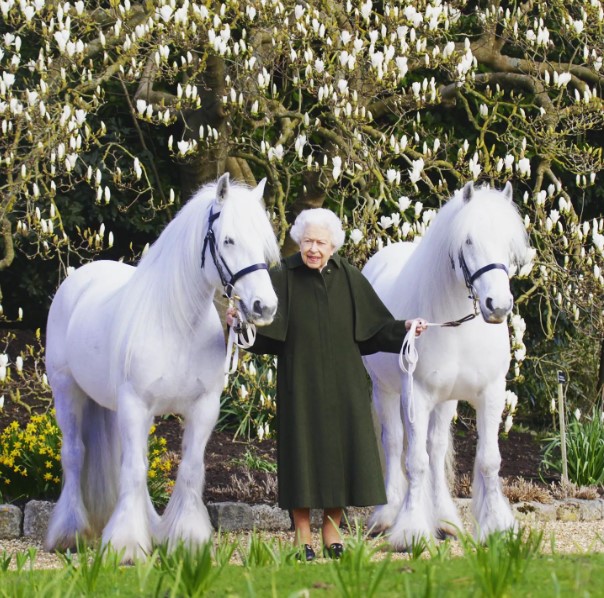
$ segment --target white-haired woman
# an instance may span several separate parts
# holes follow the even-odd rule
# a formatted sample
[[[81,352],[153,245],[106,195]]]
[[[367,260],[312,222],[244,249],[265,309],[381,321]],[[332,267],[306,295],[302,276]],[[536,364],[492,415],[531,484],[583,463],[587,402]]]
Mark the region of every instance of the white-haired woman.
[[[299,252],[284,259],[280,266],[271,270],[272,281],[279,299],[278,312],[272,324],[259,330],[251,352],[277,354],[277,428],[279,505],[292,513],[296,542],[301,548],[300,557],[307,560],[316,558],[311,539],[310,508],[323,508],[322,540],[325,555],[338,559],[343,550],[339,527],[344,507],[384,504],[386,499],[378,449],[372,422],[369,384],[361,356],[379,351],[398,352],[411,321],[396,321],[358,269],[336,253],[343,244],[345,236],[340,220],[333,212],[321,208],[301,211],[289,233],[300,248]],[[425,322],[419,321],[418,334],[425,330]]]

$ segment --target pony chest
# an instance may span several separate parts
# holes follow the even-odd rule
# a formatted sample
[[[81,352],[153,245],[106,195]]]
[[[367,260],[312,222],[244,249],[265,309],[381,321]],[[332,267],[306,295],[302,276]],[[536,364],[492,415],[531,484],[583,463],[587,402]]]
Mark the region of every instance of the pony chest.
[[[417,377],[429,392],[447,395],[456,400],[463,399],[469,394],[480,392],[494,380],[506,375],[510,360],[509,340],[506,329],[497,330],[493,329],[481,330],[477,327],[473,331],[469,325],[464,334],[458,334],[454,331],[445,330],[420,350]]]

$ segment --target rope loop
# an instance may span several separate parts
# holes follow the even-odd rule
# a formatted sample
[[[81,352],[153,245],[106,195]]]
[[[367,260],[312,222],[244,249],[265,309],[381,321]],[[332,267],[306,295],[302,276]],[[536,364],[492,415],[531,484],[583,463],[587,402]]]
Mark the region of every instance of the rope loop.
[[[225,376],[225,387],[227,386],[229,375],[234,374],[237,370],[240,348],[246,349],[254,344],[256,337],[256,325],[248,323],[243,319],[239,310],[237,310],[228,334],[226,356],[224,368]],[[229,305],[232,306],[232,301]]]

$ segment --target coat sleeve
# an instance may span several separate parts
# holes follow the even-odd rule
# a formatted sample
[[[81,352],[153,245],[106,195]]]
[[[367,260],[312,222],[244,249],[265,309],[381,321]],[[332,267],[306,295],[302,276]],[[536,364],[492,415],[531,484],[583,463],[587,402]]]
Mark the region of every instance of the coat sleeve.
[[[395,319],[379,297],[369,282],[357,268],[342,260],[344,266],[349,279],[354,308],[354,331],[355,339],[362,354],[367,355],[378,352],[399,353],[404,337],[406,333],[405,321]]]
[[[288,275],[288,270],[283,263],[278,267],[271,269],[270,274],[272,284],[278,299],[278,305],[277,312],[273,321],[271,324],[258,328],[255,343],[246,350],[258,354],[271,354],[278,355],[282,350],[287,334],[289,310]]]

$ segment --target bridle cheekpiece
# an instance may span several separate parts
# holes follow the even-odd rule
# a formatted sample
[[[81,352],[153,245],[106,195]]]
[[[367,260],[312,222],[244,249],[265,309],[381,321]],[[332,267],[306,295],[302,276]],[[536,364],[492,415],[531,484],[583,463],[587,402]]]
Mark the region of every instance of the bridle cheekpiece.
[[[213,225],[220,215],[221,211],[214,213],[211,206],[208,221],[208,226],[202,249],[201,258],[201,267],[203,270],[205,263],[206,249],[209,247],[213,262],[217,270],[223,286],[225,296],[230,299],[232,298],[235,283],[244,276],[255,271],[262,269],[268,270],[268,266],[265,262],[253,264],[242,269],[233,274],[220,252],[217,243],[215,234],[213,229]]]
[[[475,273],[471,274],[467,265],[462,249],[460,249],[458,256],[459,265],[464,277],[466,286],[470,292],[469,298],[473,300],[474,304],[475,312],[477,312],[477,304],[479,298],[473,283],[481,276],[487,272],[494,269],[501,269],[507,274],[509,274],[508,267],[502,263],[491,263],[479,268]],[[454,270],[454,265],[453,258],[451,258],[451,263]]]

